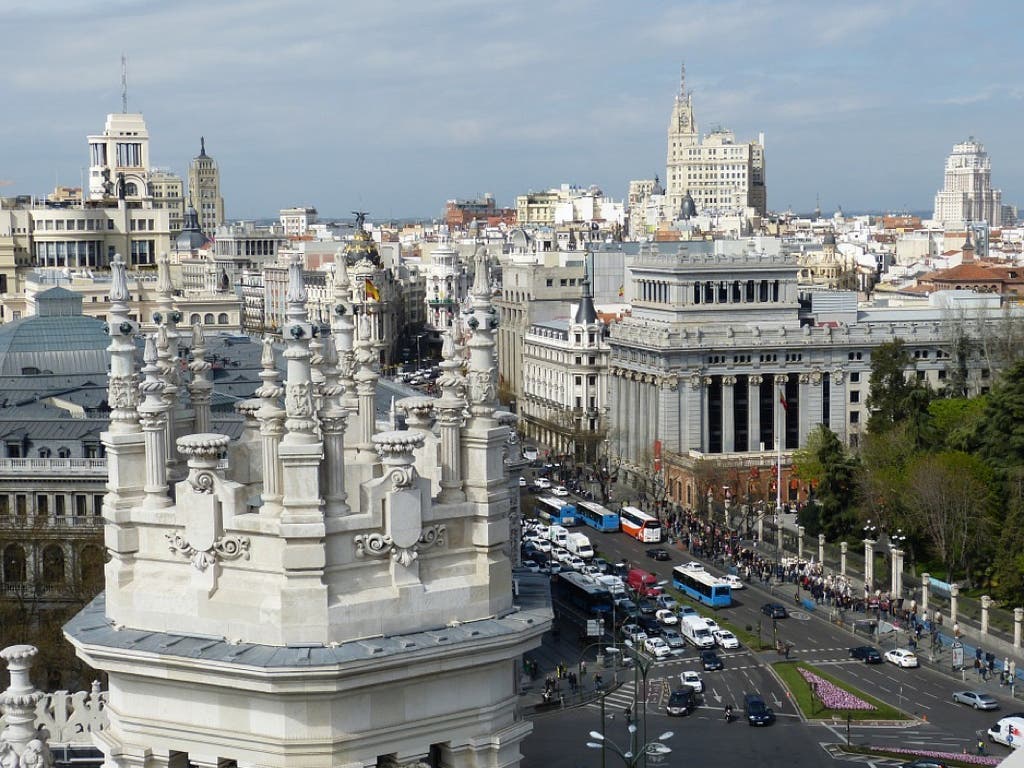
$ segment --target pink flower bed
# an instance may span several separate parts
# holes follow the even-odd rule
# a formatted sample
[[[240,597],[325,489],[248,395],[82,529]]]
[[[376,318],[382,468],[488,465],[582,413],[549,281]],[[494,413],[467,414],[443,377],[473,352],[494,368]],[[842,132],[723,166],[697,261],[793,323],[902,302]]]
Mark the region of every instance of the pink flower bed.
[[[871,746],[870,750],[881,752],[905,754],[917,757],[930,757],[945,761],[955,761],[977,765],[988,766],[994,766],[999,764],[1004,758],[994,756],[956,753],[950,752],[928,751],[904,748],[896,748],[885,746]]]
[[[816,694],[827,709],[840,710],[874,710],[876,707],[819,676],[800,667],[799,672],[813,687]]]

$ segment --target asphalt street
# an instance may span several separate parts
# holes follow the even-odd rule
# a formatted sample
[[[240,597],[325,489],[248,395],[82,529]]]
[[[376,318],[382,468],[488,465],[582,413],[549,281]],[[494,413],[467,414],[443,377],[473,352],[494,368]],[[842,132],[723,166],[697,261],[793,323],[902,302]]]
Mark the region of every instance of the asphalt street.
[[[982,683],[973,671],[956,676],[927,664],[917,669],[900,669],[891,664],[868,665],[850,658],[848,648],[868,642],[829,622],[827,607],[810,611],[793,609],[794,586],[786,584],[768,591],[756,584],[734,592],[734,605],[716,613],[705,607],[701,611],[758,633],[769,642],[776,638],[793,644],[791,657],[813,663],[877,698],[903,710],[914,719],[903,725],[852,725],[849,732],[853,742],[959,752],[975,749],[979,734],[1004,714],[1024,710],[1024,702],[1015,702],[995,683]],[[649,757],[649,765],[710,765],[757,756],[758,765],[798,766],[821,765],[826,745],[846,741],[846,725],[828,726],[802,721],[769,666],[782,658],[775,652],[753,651],[747,648],[720,653],[726,666],[722,671],[702,672],[705,686],[703,707],[685,718],[668,718],[663,707],[682,670],[700,670],[696,649],[688,646],[684,656],[656,663],[649,670],[647,688],[637,699],[648,701],[648,739],[668,729],[675,731],[672,754]],[[600,730],[600,706],[596,703],[537,716],[534,735],[526,741],[524,767],[600,766],[600,753],[585,747],[589,730]],[[693,559],[688,552],[665,546],[672,554],[671,562],[656,562],[643,555],[647,546],[620,533],[606,534],[584,528],[599,555],[610,561],[624,560],[670,580],[672,566]],[[754,729],[741,720],[725,725],[722,708],[730,702],[740,711],[744,693],[759,692],[779,716],[775,725]],[[606,697],[605,710],[608,737],[625,741],[624,707],[633,701],[632,673],[619,673],[628,683]],[[953,691],[980,688],[1000,700],[1001,712],[979,712],[951,701]],[[773,622],[759,611],[767,601],[781,602],[790,610],[790,617]],[[988,744],[989,754],[1009,754],[1003,747]],[[622,764],[618,757],[607,754],[608,766]],[[927,650],[919,653],[927,661]]]

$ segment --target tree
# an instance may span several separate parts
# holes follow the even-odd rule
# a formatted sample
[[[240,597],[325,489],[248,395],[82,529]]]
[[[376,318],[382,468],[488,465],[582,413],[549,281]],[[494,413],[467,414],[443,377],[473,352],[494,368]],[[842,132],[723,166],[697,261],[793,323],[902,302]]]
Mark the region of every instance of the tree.
[[[934,550],[945,566],[947,580],[952,582],[958,570],[970,576],[969,564],[976,559],[989,538],[993,528],[992,512],[997,507],[993,473],[983,460],[976,456],[957,451],[946,451],[942,453],[921,455],[908,466],[906,495],[909,514],[918,523]]]
[[[972,445],[973,438],[984,415],[987,395],[973,398],[959,397],[940,397],[931,401],[928,407],[931,422],[932,434],[938,444],[952,450],[969,451]]]
[[[1024,361],[1018,361],[996,380],[994,387],[985,400],[983,413],[978,423],[975,439],[981,455],[1005,475],[1011,468],[1024,465]]]
[[[822,532],[830,539],[838,538],[849,532],[854,523],[853,507],[857,460],[850,456],[836,434],[824,425],[819,425],[808,436],[807,448],[794,455],[797,476],[816,485],[814,499],[799,512],[799,521],[812,537]]]
[[[904,525],[903,506],[907,467],[919,454],[907,424],[901,424],[886,432],[866,435],[860,449],[860,463],[857,479],[857,495],[859,504],[864,511],[864,518],[869,518],[880,527],[893,530]]]
[[[867,432],[877,434],[890,430],[898,424],[908,421],[912,424],[915,438],[919,445],[927,444],[927,407],[933,395],[930,390],[915,379],[908,379],[906,373],[912,366],[912,361],[903,340],[898,338],[891,342],[880,345],[872,354],[870,385],[867,406],[871,414],[867,426]]]

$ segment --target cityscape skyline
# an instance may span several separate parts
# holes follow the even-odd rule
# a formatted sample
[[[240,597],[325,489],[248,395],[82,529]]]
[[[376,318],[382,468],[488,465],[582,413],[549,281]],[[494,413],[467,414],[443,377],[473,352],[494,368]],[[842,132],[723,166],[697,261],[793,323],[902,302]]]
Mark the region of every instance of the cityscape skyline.
[[[1024,161],[1014,150],[1012,129],[1024,90],[1008,80],[1020,58],[1004,18],[1013,5],[989,3],[986,15],[966,17],[953,3],[870,3],[821,9],[811,3],[656,3],[642,16],[629,6],[599,7],[576,1],[494,8],[457,0],[415,9],[393,1],[336,14],[314,2],[289,7],[286,17],[271,3],[234,1],[210,5],[115,2],[101,15],[84,3],[69,0],[40,7],[11,2],[0,9],[11,47],[8,84],[17,109],[0,128],[10,153],[0,168],[3,194],[46,194],[57,183],[77,187],[89,159],[85,136],[101,129],[106,113],[121,111],[121,53],[128,57],[128,111],[144,113],[151,137],[152,163],[184,176],[202,137],[220,168],[228,218],[264,218],[289,205],[312,205],[334,215],[358,206],[378,218],[439,216],[445,200],[494,194],[500,205],[513,205],[515,195],[568,183],[599,186],[611,197],[624,199],[629,180],[665,175],[665,136],[683,62],[700,132],[721,124],[745,142],[765,133],[768,209],[864,210],[928,210],[942,183],[942,164],[954,144],[974,135],[992,157],[992,182],[1008,204],[1018,204],[1024,190]],[[935,40],[945,40],[952,56],[938,55]],[[153,46],[163,36],[174,44]]]

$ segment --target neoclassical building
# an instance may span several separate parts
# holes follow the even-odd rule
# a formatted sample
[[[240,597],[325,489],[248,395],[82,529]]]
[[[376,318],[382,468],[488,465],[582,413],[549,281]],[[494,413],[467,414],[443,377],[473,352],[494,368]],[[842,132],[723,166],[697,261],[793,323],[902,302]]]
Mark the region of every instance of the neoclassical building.
[[[641,478],[663,472],[670,498],[691,506],[699,500],[693,464],[705,458],[769,472],[779,440],[786,455],[805,445],[809,432],[824,423],[845,442],[855,445],[868,419],[866,404],[873,348],[898,338],[905,340],[914,365],[907,374],[941,388],[949,370],[954,322],[995,319],[1000,310],[950,294],[934,294],[928,302],[901,308],[859,307],[854,292],[818,290],[801,291],[797,283],[798,264],[793,256],[767,247],[771,240],[751,237],[742,250],[726,249],[726,243],[680,245],[675,253],[658,251],[651,244],[643,248],[631,267],[633,313],[611,327],[609,432],[612,452],[625,470]],[[977,392],[986,389],[990,372],[972,361],[970,386]],[[800,489],[789,488],[794,500]]]

